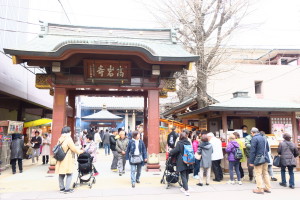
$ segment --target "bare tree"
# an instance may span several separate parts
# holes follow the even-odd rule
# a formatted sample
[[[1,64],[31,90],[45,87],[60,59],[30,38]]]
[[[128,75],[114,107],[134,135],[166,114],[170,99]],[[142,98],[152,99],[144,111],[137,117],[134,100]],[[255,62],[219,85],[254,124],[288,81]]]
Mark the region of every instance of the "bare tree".
[[[247,12],[248,4],[248,0],[164,0],[164,6],[159,8],[163,11],[165,18],[162,20],[161,16],[159,16],[160,21],[163,21],[165,26],[177,28],[179,41],[184,45],[189,52],[200,56],[200,59],[195,63],[196,73],[196,80],[195,85],[197,92],[198,109],[208,105],[207,85],[208,77],[216,73],[221,73],[217,71],[217,67],[228,54],[227,50],[223,46],[235,30],[239,27],[241,20]],[[190,87],[186,74],[183,72],[180,82],[183,83],[183,90]]]

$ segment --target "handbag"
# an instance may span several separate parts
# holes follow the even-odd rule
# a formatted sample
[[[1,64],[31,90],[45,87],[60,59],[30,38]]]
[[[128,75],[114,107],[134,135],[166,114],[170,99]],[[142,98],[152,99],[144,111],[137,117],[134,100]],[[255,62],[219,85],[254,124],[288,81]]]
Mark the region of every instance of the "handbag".
[[[265,146],[263,155],[257,155],[255,158],[254,162],[254,166],[258,166],[263,164],[266,163],[265,154],[266,147],[267,143],[266,139],[265,141]]]
[[[195,155],[195,159],[200,160],[201,160],[202,156],[200,153],[199,155],[196,151]]]
[[[143,161],[142,155],[131,155],[130,158],[130,163],[133,164],[141,164]]]
[[[278,155],[276,155],[273,160],[273,166],[280,167],[281,167],[281,157]]]

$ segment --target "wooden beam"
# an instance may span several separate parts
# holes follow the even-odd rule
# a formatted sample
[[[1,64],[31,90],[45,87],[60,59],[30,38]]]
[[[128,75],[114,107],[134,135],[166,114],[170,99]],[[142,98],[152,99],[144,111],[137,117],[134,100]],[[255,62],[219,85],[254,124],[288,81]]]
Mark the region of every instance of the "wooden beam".
[[[147,93],[146,92],[134,91],[104,91],[86,90],[69,90],[69,95],[80,96],[80,95],[97,96],[140,96],[142,97],[147,95]]]

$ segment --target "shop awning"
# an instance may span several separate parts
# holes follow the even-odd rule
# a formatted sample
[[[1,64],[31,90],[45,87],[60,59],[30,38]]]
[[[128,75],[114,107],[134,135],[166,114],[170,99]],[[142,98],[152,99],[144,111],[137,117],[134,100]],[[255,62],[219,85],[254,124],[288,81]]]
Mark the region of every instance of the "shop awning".
[[[36,120],[27,122],[24,123],[24,128],[39,126],[53,122],[52,121],[52,119],[44,118]]]

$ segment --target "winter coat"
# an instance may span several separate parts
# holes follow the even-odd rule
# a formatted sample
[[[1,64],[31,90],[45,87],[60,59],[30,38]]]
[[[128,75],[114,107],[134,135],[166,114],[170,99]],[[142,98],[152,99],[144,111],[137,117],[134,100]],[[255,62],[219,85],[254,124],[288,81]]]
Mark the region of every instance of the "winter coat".
[[[62,161],[57,161],[55,167],[55,173],[58,174],[71,174],[74,172],[75,168],[75,153],[77,154],[81,154],[82,152],[81,150],[77,149],[72,139],[70,134],[62,134],[58,141],[60,143],[62,143],[62,147],[65,153],[66,151],[67,153],[65,157]]]
[[[110,133],[106,132],[105,134],[104,132],[103,139],[103,144],[110,144]]]
[[[237,148],[240,148],[239,143],[238,145],[237,141],[233,140],[234,141],[230,141],[227,146],[225,150],[228,154],[228,161],[234,162],[236,161],[240,161],[236,159],[235,158],[235,153]]]
[[[192,173],[193,165],[188,165],[183,162],[183,158],[182,157],[184,153],[184,145],[191,145],[190,141],[189,141],[186,139],[178,141],[178,142],[175,147],[175,148],[170,151],[170,155],[176,157],[176,168],[177,172],[179,172],[187,170],[191,170]]]
[[[136,148],[135,141],[134,139],[133,139],[129,141],[128,144],[126,152],[126,160],[129,160],[130,163],[130,156],[133,155],[134,155],[135,149]],[[139,140],[139,151],[142,156],[143,160],[142,165],[145,165],[144,160],[147,159],[147,152],[146,147],[143,141],[141,140]],[[132,165],[131,162],[130,164]]]
[[[41,155],[43,156],[46,155],[50,155],[50,147],[51,141],[49,137],[45,138],[43,138],[42,141],[42,151]]]
[[[268,153],[270,150],[268,143],[268,142],[262,135],[258,134],[256,134],[256,135],[252,137],[251,142],[250,157],[249,157],[250,164],[254,164],[254,161],[257,155],[258,156],[264,155],[266,163],[269,163],[270,161],[268,154]]]
[[[33,138],[32,136],[31,143],[33,144],[33,148],[36,149],[40,148],[40,146],[42,142],[42,138],[39,136],[36,137],[35,135]],[[38,142],[39,143],[34,143],[34,142]]]
[[[84,149],[84,151],[90,154],[91,156],[92,158],[93,156],[93,162],[96,162],[97,160],[97,146],[98,144],[96,142],[92,141],[88,143],[87,141],[86,146]]]
[[[119,138],[116,143],[116,150],[120,155],[122,152],[122,151],[126,152],[129,140],[126,138],[123,139],[123,140],[120,138]]]
[[[24,141],[22,139],[18,138],[17,139],[13,139],[10,147],[11,151],[11,158],[9,159],[23,159],[23,155]]]
[[[168,135],[167,140],[168,147],[173,148],[175,147],[175,143],[177,138],[178,138],[178,134],[174,131],[173,131]]]
[[[278,150],[278,154],[281,155],[281,165],[284,166],[292,166],[296,167],[296,165],[297,163],[295,158],[298,157],[299,153],[297,148],[294,143],[290,142],[292,141],[287,141],[285,140],[279,144]]]
[[[252,135],[250,134],[246,136],[245,139],[246,153],[246,157],[249,158],[250,157],[250,153],[251,145]]]
[[[112,151],[116,151],[116,136],[112,134],[112,136],[111,134],[109,138],[110,144],[110,148]]]
[[[208,142],[212,145],[213,149],[212,157],[212,161],[219,160],[223,159],[224,157],[223,155],[222,144],[221,140],[215,137],[212,137],[210,141]]]
[[[212,145],[208,142],[203,142],[199,145],[197,153],[201,155],[200,166],[201,167],[206,168],[210,168],[212,164],[212,158],[211,160],[213,151]]]
[[[196,153],[198,149],[199,143],[197,140],[194,140],[192,143],[193,148],[194,152],[195,153]]]
[[[239,145],[239,147],[242,153],[242,159],[240,159],[240,162],[245,162],[247,160],[244,149],[245,149],[245,143],[239,138],[240,139],[236,139],[236,141]]]

